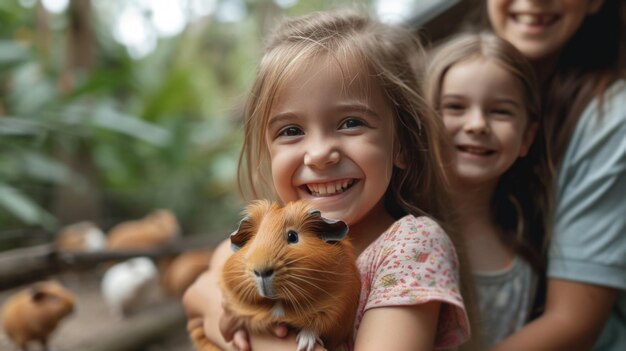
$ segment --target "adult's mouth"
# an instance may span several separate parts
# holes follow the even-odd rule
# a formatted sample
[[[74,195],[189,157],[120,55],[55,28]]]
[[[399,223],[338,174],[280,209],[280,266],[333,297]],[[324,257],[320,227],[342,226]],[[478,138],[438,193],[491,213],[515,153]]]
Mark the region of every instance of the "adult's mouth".
[[[521,13],[515,13],[511,15],[512,20],[517,23],[530,26],[547,26],[552,24],[559,19],[559,15],[549,14],[543,14]]]

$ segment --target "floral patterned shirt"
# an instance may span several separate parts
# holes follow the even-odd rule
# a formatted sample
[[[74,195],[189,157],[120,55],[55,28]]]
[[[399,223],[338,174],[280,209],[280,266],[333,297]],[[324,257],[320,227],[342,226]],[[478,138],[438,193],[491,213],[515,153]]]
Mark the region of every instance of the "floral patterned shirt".
[[[469,325],[459,285],[458,259],[453,244],[447,235],[437,223],[428,217],[416,217],[407,215],[396,222],[373,242],[359,255],[357,262],[361,275],[362,288],[354,331],[358,329],[365,312],[371,308],[422,304],[431,301],[441,301],[442,305],[438,323],[435,345],[436,349],[454,348],[469,339]]]

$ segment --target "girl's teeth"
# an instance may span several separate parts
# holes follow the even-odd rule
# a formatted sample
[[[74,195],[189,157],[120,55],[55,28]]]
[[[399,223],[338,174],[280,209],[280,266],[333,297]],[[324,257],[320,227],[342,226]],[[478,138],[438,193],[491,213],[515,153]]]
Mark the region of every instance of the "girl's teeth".
[[[311,194],[315,196],[328,196],[343,193],[353,182],[353,180],[345,180],[341,181],[323,184],[307,184],[307,187]]]

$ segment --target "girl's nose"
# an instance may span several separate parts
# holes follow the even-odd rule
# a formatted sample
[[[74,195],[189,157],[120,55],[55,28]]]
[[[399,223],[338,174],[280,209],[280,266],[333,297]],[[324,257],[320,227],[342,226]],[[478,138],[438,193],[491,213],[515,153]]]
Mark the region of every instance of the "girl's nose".
[[[478,134],[487,134],[489,131],[489,126],[486,117],[483,112],[479,110],[479,111],[474,110],[470,111],[465,124],[464,129],[467,133]]]
[[[341,157],[339,150],[328,141],[323,141],[310,146],[304,156],[304,164],[309,167],[312,167],[320,169],[333,165],[339,162]]]

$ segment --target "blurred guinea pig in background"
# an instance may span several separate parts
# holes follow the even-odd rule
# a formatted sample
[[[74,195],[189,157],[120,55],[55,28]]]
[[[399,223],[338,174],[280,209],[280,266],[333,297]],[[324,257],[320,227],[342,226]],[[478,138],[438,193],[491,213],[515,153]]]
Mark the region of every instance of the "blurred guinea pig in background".
[[[305,201],[290,202],[283,207],[268,201],[254,201],[247,207],[238,229],[230,238],[234,253],[226,262],[222,272],[221,287],[226,308],[237,318],[238,324],[252,331],[268,331],[276,323],[284,323],[298,330],[298,350],[312,350],[320,338],[327,349],[333,349],[351,339],[360,293],[360,277],[353,248],[347,239],[348,227],[344,222],[325,218]]]
[[[102,251],[106,246],[106,236],[100,228],[90,221],[84,221],[65,226],[59,230],[56,236],[54,244],[56,249],[60,251],[77,252],[75,251],[89,252]]]
[[[73,294],[56,281],[46,281],[37,283],[26,289],[19,291],[7,299],[2,308],[2,325],[9,339],[21,350],[27,350],[29,344],[34,342],[42,345],[43,349],[47,350],[49,337],[55,330],[60,322],[74,310],[75,298]]]
[[[158,272],[156,266],[151,259],[144,257],[136,257],[116,264],[107,269],[104,274],[101,283],[101,292],[104,299],[113,314],[120,318],[125,318],[156,301],[160,298],[160,292],[158,284]]]
[[[161,276],[161,285],[165,293],[173,297],[182,298],[185,291],[195,280],[200,274],[208,269],[210,260],[213,252],[206,250],[195,250],[182,253],[174,258],[165,268]]]
[[[159,209],[153,211],[143,218],[138,220],[132,220],[123,222],[116,225],[108,231],[107,240],[107,249],[114,250],[125,250],[142,249],[161,246],[170,244],[180,236],[180,229],[177,218],[171,211],[163,209]]]

